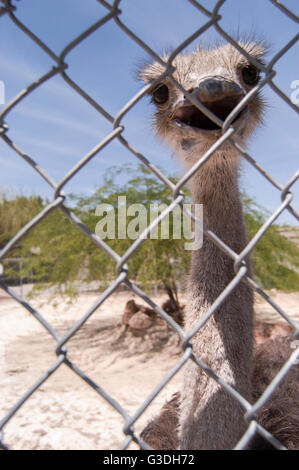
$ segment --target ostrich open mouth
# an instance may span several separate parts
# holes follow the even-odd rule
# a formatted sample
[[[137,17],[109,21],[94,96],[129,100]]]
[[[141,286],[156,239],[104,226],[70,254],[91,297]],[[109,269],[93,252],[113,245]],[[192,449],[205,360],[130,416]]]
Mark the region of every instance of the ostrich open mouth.
[[[190,104],[184,104],[177,107],[171,117],[171,120],[175,122],[180,127],[187,126],[202,130],[219,130],[221,127],[216,124],[195,106]],[[201,103],[220,119],[224,122],[240,101],[240,97],[236,96],[232,96],[230,97],[226,97],[220,100],[211,102],[203,102]],[[246,112],[247,106],[234,118],[233,123],[234,123]]]

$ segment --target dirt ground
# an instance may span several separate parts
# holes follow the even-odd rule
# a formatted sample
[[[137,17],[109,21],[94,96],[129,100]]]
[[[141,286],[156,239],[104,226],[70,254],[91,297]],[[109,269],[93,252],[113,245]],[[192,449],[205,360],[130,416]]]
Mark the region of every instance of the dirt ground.
[[[130,416],[134,415],[148,396],[180,358],[177,335],[169,332],[168,326],[162,324],[143,337],[134,337],[120,325],[126,301],[132,298],[141,303],[131,292],[115,292],[88,320],[67,344],[68,358],[123,407]],[[124,421],[121,415],[117,412],[66,365],[62,364],[58,370],[51,375],[17,412],[4,428],[4,442],[12,449],[116,449],[121,447],[125,439],[122,429]],[[1,291],[0,296],[0,421],[19,399],[49,368],[56,360],[55,349],[56,343],[49,334],[30,313]],[[44,296],[30,301],[62,337],[99,297],[93,293],[85,293],[71,304],[61,300],[55,308]],[[181,373],[178,373],[156,398],[135,424],[136,433],[140,432],[151,416],[155,415],[162,405],[180,387]],[[288,294],[272,291],[271,295],[290,316],[299,320],[299,293]],[[282,320],[270,305],[257,299],[255,308],[257,318],[270,324]],[[151,297],[160,306],[165,297]],[[133,442],[130,448],[138,448]]]

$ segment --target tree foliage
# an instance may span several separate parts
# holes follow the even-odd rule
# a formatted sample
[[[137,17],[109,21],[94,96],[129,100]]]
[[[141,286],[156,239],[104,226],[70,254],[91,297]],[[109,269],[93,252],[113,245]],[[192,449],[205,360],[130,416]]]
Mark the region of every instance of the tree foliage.
[[[100,249],[73,224],[69,220],[60,210],[56,209],[24,237],[18,245],[9,254],[9,258],[18,257],[23,259],[22,268],[22,277],[37,283],[43,281],[59,286],[66,285],[71,289],[73,281],[98,281],[101,287],[116,276],[116,263],[104,251]],[[107,170],[102,186],[96,190],[92,196],[72,195],[67,199],[73,211],[93,233],[99,218],[95,213],[99,204],[106,203],[114,209],[116,222],[115,230],[118,231],[118,196],[126,196],[127,206],[138,203],[143,204],[149,213],[150,204],[159,203],[170,204],[172,200],[171,191],[148,170],[142,166],[135,170],[129,166],[120,168],[112,167]],[[128,261],[130,277],[147,289],[158,282],[166,287],[175,285],[176,281],[184,279],[189,270],[190,252],[184,249],[185,239],[174,239],[172,235],[173,220],[170,216],[169,221],[170,235],[169,239],[145,239]],[[275,288],[290,291],[298,289],[299,274],[295,271],[299,266],[299,249],[295,244],[280,234],[278,225],[272,225],[252,252],[256,281],[265,288]],[[0,203],[0,246],[4,246],[11,237],[47,204],[38,196],[32,197],[17,196],[12,199],[2,196]],[[264,210],[244,195],[245,218],[249,239],[253,236],[264,222],[267,215]],[[128,238],[116,239],[104,241],[120,255],[124,254],[134,241]],[[125,171],[130,175],[126,183],[118,182],[120,175]],[[6,275],[12,276],[13,267],[7,262]],[[128,225],[135,216],[127,216]],[[177,178],[169,178],[175,183]],[[185,190],[188,199],[190,194]]]

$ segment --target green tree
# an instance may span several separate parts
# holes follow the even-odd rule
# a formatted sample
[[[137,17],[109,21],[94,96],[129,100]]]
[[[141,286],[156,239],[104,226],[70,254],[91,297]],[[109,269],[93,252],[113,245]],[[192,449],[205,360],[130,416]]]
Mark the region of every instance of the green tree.
[[[40,223],[9,253],[9,257],[19,257],[27,262],[23,263],[22,276],[37,283],[45,281],[73,293],[74,281],[99,281],[100,289],[116,276],[116,263],[87,237],[57,208]],[[149,214],[150,204],[156,203],[169,205],[172,201],[172,192],[147,169],[140,165],[136,171],[130,166],[119,168],[115,167],[109,168],[105,174],[103,184],[89,197],[74,194],[67,198],[67,202],[74,212],[93,233],[99,219],[96,215],[96,208],[103,203],[109,204],[115,211],[115,229],[118,233],[118,196],[126,196],[127,206],[138,203],[144,205]],[[168,293],[175,292],[176,282],[185,278],[189,270],[190,252],[184,249],[185,239],[173,239],[173,217],[169,217],[169,239],[161,239],[161,226],[158,239],[145,239],[128,261],[129,277],[147,289],[158,283],[164,286]],[[277,225],[272,225],[252,252],[256,280],[264,288],[275,288],[290,291],[298,289],[299,275],[297,271],[299,264],[299,248],[281,234]],[[39,197],[18,196],[11,200],[3,196],[0,202],[0,238],[2,246],[25,224],[47,204]],[[253,236],[265,221],[267,213],[253,201],[244,195],[245,217],[249,239]],[[134,241],[132,239],[115,239],[104,241],[120,255],[124,254]],[[129,175],[128,181],[124,184],[119,177],[125,170]],[[190,202],[190,193],[185,188],[186,202]],[[133,215],[127,218],[128,224],[134,219]],[[175,183],[177,178],[169,178]]]

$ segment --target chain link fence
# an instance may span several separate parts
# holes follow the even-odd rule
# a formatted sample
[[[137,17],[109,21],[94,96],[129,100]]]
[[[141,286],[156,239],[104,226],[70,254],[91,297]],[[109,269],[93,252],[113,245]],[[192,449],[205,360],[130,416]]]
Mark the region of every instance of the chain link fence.
[[[53,190],[53,200],[35,217],[14,236],[0,252],[0,261],[4,259],[12,248],[31,230],[53,211],[59,209],[88,237],[96,244],[99,250],[104,250],[116,264],[116,274],[115,279],[86,313],[62,338],[37,310],[5,283],[3,267],[0,263],[0,285],[9,296],[24,307],[45,329],[55,340],[57,344],[56,351],[57,359],[52,365],[0,421],[0,448],[8,449],[3,434],[6,425],[28,399],[62,364],[66,365],[117,411],[125,423],[123,428],[124,438],[122,449],[127,449],[131,442],[135,441],[143,450],[151,448],[141,440],[134,430],[135,423],[161,390],[184,365],[187,361],[192,360],[217,382],[242,405],[248,425],[247,429],[235,449],[244,449],[256,433],[260,434],[276,448],[283,450],[284,446],[256,422],[256,414],[270,398],[276,388],[299,358],[299,348],[295,349],[280,371],[253,406],[234,389],[219,377],[192,352],[192,337],[214,313],[240,282],[245,282],[274,308],[295,330],[294,338],[299,339],[299,325],[282,310],[248,275],[245,259],[268,229],[282,212],[287,210],[299,221],[299,216],[292,205],[293,196],[291,190],[299,176],[298,170],[284,186],[275,181],[234,139],[234,129],[230,126],[235,117],[251,98],[267,84],[297,113],[299,108],[272,82],[275,75],[275,65],[279,60],[299,39],[299,34],[292,38],[265,66],[251,58],[219,24],[223,6],[228,0],[219,0],[212,11],[205,8],[198,0],[185,0],[206,16],[206,23],[176,48],[165,62],[122,21],[121,0],[108,1],[102,0],[94,0],[106,8],[107,13],[79,35],[57,55],[38,37],[18,19],[17,5],[8,0],[1,0],[0,16],[8,16],[13,23],[52,59],[54,65],[51,69],[10,101],[0,114],[0,135],[4,142],[32,167],[47,183]],[[126,263],[150,232],[179,204],[183,210],[184,195],[181,190],[184,185],[215,151],[226,141],[230,141],[243,157],[280,192],[281,204],[266,221],[240,254],[234,252],[204,225],[204,233],[225,253],[234,260],[235,277],[216,300],[205,316],[191,332],[186,332],[165,312],[148,297],[130,278],[130,274]],[[214,122],[222,124],[222,135],[213,147],[207,151],[191,170],[175,185],[123,137],[124,126],[121,121],[128,111],[163,79],[167,77],[181,89],[181,85],[173,78],[173,59],[187,46],[210,28],[215,28],[217,32],[237,49],[263,73],[263,79],[244,97],[238,109],[234,109],[224,123],[211,113],[210,117]],[[181,339],[182,355],[175,366],[151,393],[132,417],[119,403],[72,362],[68,359],[67,344],[89,318],[122,283],[145,301],[177,332]],[[124,255],[120,256],[86,227],[76,215],[67,207],[63,187],[115,138],[135,157],[150,169],[173,193],[173,202],[145,231],[130,247]],[[111,124],[111,132],[73,167],[59,182],[55,182],[32,158],[9,137],[9,127],[7,123],[10,111],[27,96],[58,74],[87,102]],[[146,86],[130,100],[116,116],[112,116],[67,74],[67,57],[70,52],[102,26],[109,21],[114,21],[118,27],[163,67],[164,71],[158,79]],[[278,0],[263,0],[270,2],[292,21],[299,23],[299,18]],[[206,114],[206,109],[184,90],[190,100]],[[188,214],[196,221],[194,215]]]

